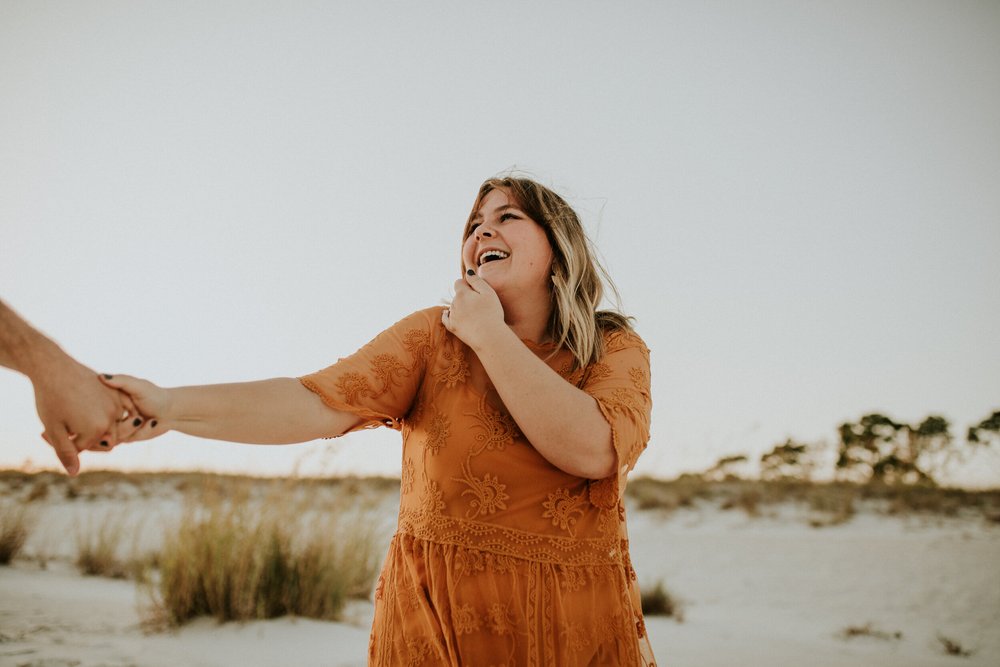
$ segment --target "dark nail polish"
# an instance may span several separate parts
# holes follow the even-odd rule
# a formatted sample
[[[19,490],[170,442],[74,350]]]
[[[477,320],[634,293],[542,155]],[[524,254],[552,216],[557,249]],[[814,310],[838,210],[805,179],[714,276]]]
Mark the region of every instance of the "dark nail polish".
[[[468,269],[466,274],[470,276],[475,275],[475,271],[472,269]]]
[[[109,379],[109,380],[113,378],[113,376],[109,374],[103,374],[103,376],[105,379]]]
[[[152,428],[155,428],[157,425],[157,420],[153,420],[150,425],[151,425]]]
[[[133,421],[133,427],[137,427],[142,423],[142,419],[138,417],[136,417]]]
[[[104,447],[108,447],[109,443],[107,442],[109,441],[104,440],[100,441],[100,446]]]

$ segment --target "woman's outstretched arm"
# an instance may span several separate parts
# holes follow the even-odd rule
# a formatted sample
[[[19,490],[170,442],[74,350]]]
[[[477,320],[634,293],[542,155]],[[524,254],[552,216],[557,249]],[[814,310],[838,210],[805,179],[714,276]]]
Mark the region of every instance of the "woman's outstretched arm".
[[[129,441],[145,440],[173,430],[204,438],[255,444],[288,444],[341,435],[362,421],[357,416],[328,407],[318,396],[293,378],[276,378],[254,382],[163,388],[144,380],[125,375],[102,376],[104,384],[127,393],[147,420]]]

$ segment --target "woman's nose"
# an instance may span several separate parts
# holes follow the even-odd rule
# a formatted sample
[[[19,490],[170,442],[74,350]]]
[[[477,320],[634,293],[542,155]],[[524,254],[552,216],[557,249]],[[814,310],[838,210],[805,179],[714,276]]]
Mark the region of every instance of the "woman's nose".
[[[494,234],[491,230],[485,227],[485,225],[480,225],[476,230],[476,235],[477,239],[484,238],[492,238]]]

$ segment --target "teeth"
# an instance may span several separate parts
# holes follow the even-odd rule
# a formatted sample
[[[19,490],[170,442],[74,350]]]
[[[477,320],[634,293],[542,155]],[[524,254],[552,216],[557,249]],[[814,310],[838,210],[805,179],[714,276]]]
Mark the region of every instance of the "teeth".
[[[481,266],[492,258],[499,259],[505,259],[509,257],[509,253],[498,250],[487,250],[479,256],[478,264]]]

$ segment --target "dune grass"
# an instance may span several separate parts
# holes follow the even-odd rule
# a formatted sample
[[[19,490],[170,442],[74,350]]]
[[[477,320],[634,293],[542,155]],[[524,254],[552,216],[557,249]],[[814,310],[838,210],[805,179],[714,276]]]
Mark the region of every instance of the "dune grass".
[[[865,624],[857,626],[848,626],[841,630],[840,636],[845,639],[850,639],[860,637],[868,637],[880,640],[890,641],[891,640],[901,640],[903,636],[902,631],[887,631],[877,628],[873,623],[869,622]]]
[[[679,623],[683,622],[683,612],[679,601],[667,591],[662,581],[658,581],[652,588],[646,588],[641,591],[641,608],[644,616],[662,616],[674,618]]]
[[[250,490],[203,490],[190,501],[179,524],[168,528],[158,560],[159,576],[151,584],[155,609],[161,620],[175,626],[200,616],[211,616],[221,621],[262,619],[290,615],[339,621],[345,602],[352,597],[367,597],[372,588],[381,554],[373,524],[362,515],[348,516],[351,507],[345,504],[340,512],[315,511],[293,499],[294,494],[273,493],[264,499],[254,499]]]
[[[82,574],[90,576],[100,576],[112,578],[126,578],[130,571],[129,565],[122,556],[122,544],[125,534],[125,522],[123,514],[113,514],[104,517],[95,525],[93,521],[78,529],[75,536],[77,551],[75,565]]]
[[[21,552],[29,532],[29,522],[27,510],[23,505],[10,503],[0,506],[0,565],[7,565]]]
[[[961,657],[971,657],[975,651],[965,648],[957,641],[944,635],[938,634],[937,638],[942,646],[942,649],[946,655]]]
[[[698,505],[713,504],[724,510],[738,509],[753,517],[761,516],[767,507],[789,502],[806,505],[810,513],[809,524],[815,527],[831,526],[846,522],[856,515],[860,503],[880,513],[892,515],[928,515],[949,516],[981,514],[985,520],[994,523],[1000,522],[1000,490],[975,491],[929,485],[894,485],[874,483],[860,484],[845,482],[814,482],[790,479],[768,480],[729,478],[721,480],[705,479],[698,475],[688,474],[672,480],[638,478],[629,482],[625,493],[639,509],[669,512]]]

